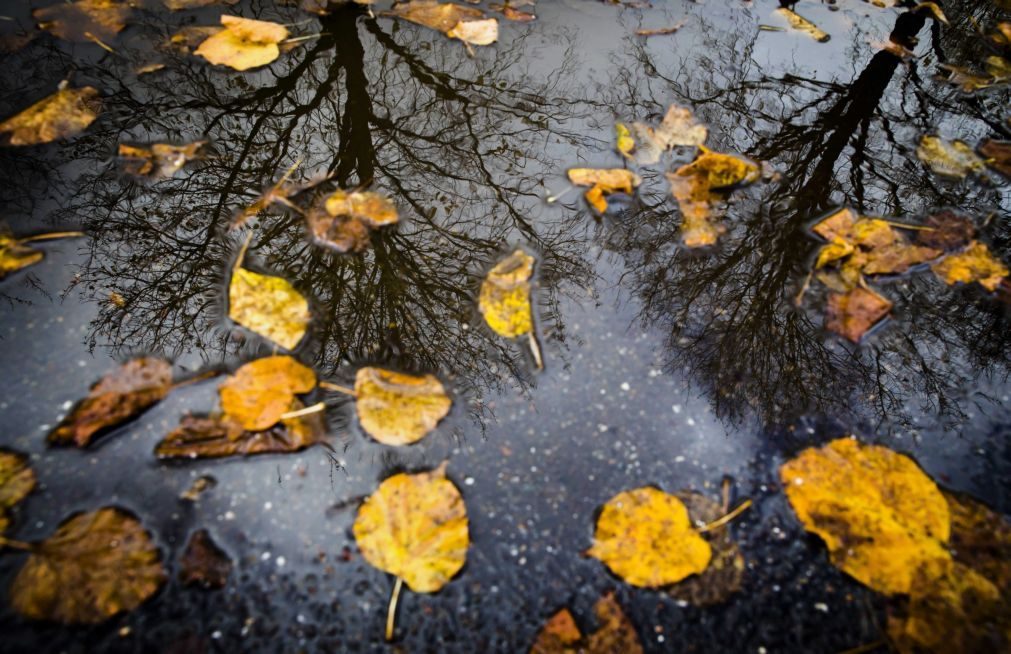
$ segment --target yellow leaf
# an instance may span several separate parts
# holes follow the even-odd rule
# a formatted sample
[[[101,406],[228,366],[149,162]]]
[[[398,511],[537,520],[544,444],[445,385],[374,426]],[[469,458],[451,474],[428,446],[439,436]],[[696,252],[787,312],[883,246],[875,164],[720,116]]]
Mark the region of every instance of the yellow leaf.
[[[451,3],[440,3],[434,0],[410,0],[412,1],[396,4],[387,14],[395,16],[446,33],[462,21],[480,19],[484,15],[480,10]]]
[[[950,285],[958,283],[978,283],[989,291],[995,291],[1008,275],[1009,269],[999,260],[994,258],[985,244],[977,241],[972,241],[964,251],[960,253],[951,254],[932,266],[934,273],[946,283]]]
[[[289,411],[296,394],[307,393],[317,385],[314,371],[289,356],[280,355],[261,358],[243,365],[219,387],[222,411],[241,425],[245,430],[258,431],[268,429],[282,419],[282,415]]]
[[[14,146],[31,145],[46,143],[78,134],[91,124],[97,117],[101,104],[97,90],[89,86],[78,89],[67,88],[63,84],[57,92],[38,102],[16,115],[0,123],[0,135],[9,135],[7,143]]]
[[[597,631],[584,637],[568,609],[564,608],[557,612],[542,628],[530,650],[530,654],[573,654],[584,651],[588,654],[641,654],[643,650],[637,633],[616,599],[612,591],[599,598],[594,607],[598,625]]]
[[[289,350],[294,349],[303,338],[310,320],[308,303],[289,282],[279,277],[259,274],[241,267],[235,267],[229,287],[229,317],[238,324]]]
[[[489,45],[498,40],[498,21],[495,19],[483,19],[485,20],[461,21],[445,33],[449,38],[456,38],[466,43],[474,45]]]
[[[434,471],[415,474],[400,473],[384,480],[379,487],[361,506],[353,526],[354,537],[365,559],[372,565],[401,579],[415,592],[430,593],[440,590],[464,565],[469,541],[467,511],[458,488],[445,476],[445,463]]]
[[[35,486],[36,481],[34,473],[28,464],[27,457],[5,450],[0,449],[0,537],[6,531],[10,522],[8,511],[25,498]]]
[[[368,434],[381,443],[395,446],[411,444],[426,436],[448,414],[452,403],[440,381],[434,375],[414,376],[373,367],[365,367],[358,370],[355,382],[356,409],[361,426]]]
[[[153,178],[170,177],[180,170],[186,163],[195,159],[208,141],[198,141],[188,144],[176,145],[156,143],[148,147],[119,144],[118,155],[123,162],[124,171],[129,174],[141,177]]]
[[[568,170],[568,177],[573,184],[580,186],[588,186],[592,187],[585,193],[586,200],[600,213],[604,213],[608,206],[604,196],[617,192],[632,194],[635,188],[640,185],[641,179],[636,174],[624,169],[597,169],[576,168]]]
[[[280,53],[278,44],[288,38],[288,31],[282,24],[223,15],[220,20],[224,28],[201,43],[194,53],[204,58],[212,64],[227,66],[240,71],[268,64],[277,59]]]
[[[925,11],[929,13],[936,20],[946,25],[950,23],[937,2],[921,2],[911,9],[912,12]]]
[[[650,486],[619,493],[605,504],[598,520],[592,547],[585,553],[604,562],[614,573],[632,585],[643,587],[658,587],[675,583],[691,575],[703,572],[709,564],[711,557],[711,547],[690,524],[688,511],[678,498]]]
[[[96,511],[78,514],[63,522],[51,537],[33,546],[28,559],[12,583],[10,591],[11,604],[17,612],[28,618],[72,624],[89,624],[101,622],[121,612],[134,609],[155,593],[167,579],[159,552],[149,533],[137,519],[119,508],[103,508]]]
[[[130,3],[120,0],[78,0],[71,3],[65,2],[57,3],[33,11],[32,15],[38,21],[41,28],[62,39],[74,41],[90,41],[111,39],[124,28],[131,11]]]
[[[776,12],[785,17],[790,26],[795,29],[806,33],[819,42],[826,42],[830,40],[830,35],[819,28],[812,22],[789,9],[782,7],[775,10]]]
[[[521,249],[518,249],[491,269],[482,284],[479,296],[479,309],[490,328],[498,334],[507,338],[513,338],[531,333],[533,328],[531,292],[531,281],[535,259]]]
[[[43,252],[23,244],[6,230],[0,230],[0,279],[12,273],[39,262],[45,257]]]
[[[666,175],[671,187],[672,194],[678,203],[682,216],[682,240],[686,246],[692,248],[713,245],[725,228],[715,223],[721,191],[728,191],[735,187],[747,185],[758,179],[760,172],[758,165],[748,160],[731,155],[713,152],[700,145],[701,153],[695,160]]]
[[[370,191],[347,191],[339,189],[326,198],[325,203],[326,212],[333,217],[347,216],[361,221],[371,228],[376,228],[396,224],[398,220],[398,213],[395,205],[386,197],[376,192]]]
[[[960,179],[971,173],[979,173],[985,169],[985,162],[966,144],[960,140],[948,141],[934,136],[924,135],[917,149],[917,157],[933,171],[941,175]]]
[[[217,26],[186,26],[172,34],[166,42],[162,44],[162,47],[180,54],[190,54],[190,52],[210,37],[220,33],[224,28]]]
[[[636,147],[636,143],[631,134],[627,126],[620,122],[615,124],[616,140],[616,147],[619,152],[627,158],[631,158],[632,154]]]
[[[819,535],[827,545],[832,563],[870,588],[885,594],[909,593],[918,575],[939,576],[952,560],[944,546],[950,535],[950,520],[947,502],[935,484],[911,459],[881,446],[863,445],[849,438],[835,440],[820,448],[808,448],[781,467],[780,474],[789,502],[806,529]]]

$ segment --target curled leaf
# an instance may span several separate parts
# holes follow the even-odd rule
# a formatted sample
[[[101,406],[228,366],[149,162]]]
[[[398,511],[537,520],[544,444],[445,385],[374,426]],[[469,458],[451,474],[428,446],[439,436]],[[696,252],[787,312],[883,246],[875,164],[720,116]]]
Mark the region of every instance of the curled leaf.
[[[709,564],[711,557],[711,547],[690,524],[688,511],[678,498],[653,487],[644,487],[619,493],[605,504],[598,519],[593,544],[586,554],[603,562],[617,575],[634,586],[655,588],[678,582],[691,575],[703,572]]]
[[[101,105],[98,91],[89,86],[78,89],[67,88],[62,86],[57,92],[38,102],[16,115],[0,123],[0,136],[7,135],[7,144],[14,146],[36,145],[74,136],[82,131],[96,119]]]
[[[172,386],[172,369],[168,362],[158,358],[142,357],[128,362],[108,373],[91,388],[87,397],[75,406],[70,413],[48,436],[48,441],[53,444],[86,447],[99,434],[141,414],[168,394]]]
[[[10,451],[0,449],[0,536],[4,533],[9,526],[10,522],[8,511],[23,500],[35,487],[36,481],[33,470],[29,467],[27,457]]]
[[[550,618],[538,634],[530,650],[530,654],[566,654],[578,652],[586,652],[590,654],[641,654],[643,650],[638,634],[612,593],[606,593],[595,603],[594,610],[598,625],[597,630],[585,636],[580,631],[572,615],[567,608],[563,608]]]
[[[214,541],[206,529],[200,529],[192,534],[180,559],[179,581],[186,585],[197,585],[206,588],[221,588],[225,586],[233,565],[229,556]]]
[[[448,413],[452,403],[440,381],[433,375],[416,376],[372,367],[365,367],[358,370],[355,383],[356,409],[362,428],[379,443],[396,446],[414,443],[430,433]]]
[[[972,148],[960,140],[950,141],[934,136],[924,135],[917,149],[917,157],[936,173],[945,176],[960,179],[971,173],[981,173],[985,168],[985,162],[973,152]]]
[[[318,207],[310,211],[306,216],[309,231],[315,243],[331,248],[340,252],[359,252],[365,250],[370,242],[370,230],[398,223],[399,219],[396,207],[388,198],[376,192],[337,190],[326,198],[322,210]]]
[[[576,168],[568,170],[569,181],[578,186],[589,186],[590,188],[584,196],[590,205],[600,213],[606,212],[608,205],[605,196],[616,193],[632,194],[641,183],[641,178],[636,174],[624,169],[597,169]]]
[[[307,302],[289,282],[280,277],[260,274],[239,266],[234,269],[229,286],[229,317],[238,324],[288,350],[294,349],[304,336],[311,317]]]
[[[149,533],[135,517],[118,508],[103,508],[96,511],[76,515],[63,522],[53,535],[34,546],[28,559],[15,578],[10,590],[11,605],[20,614],[31,619],[46,620],[70,624],[89,624],[101,622],[123,611],[133,610],[156,592],[167,579],[159,552]]]
[[[215,65],[223,65],[241,71],[269,64],[278,58],[280,54],[278,44],[288,38],[288,30],[282,25],[271,22],[248,19],[224,14],[221,18],[222,30],[203,41],[194,53]]]
[[[119,144],[118,155],[123,164],[124,171],[131,175],[152,179],[170,177],[180,170],[185,164],[197,158],[207,141],[198,141],[183,145],[176,145],[156,143],[148,147]]]
[[[829,294],[825,322],[825,328],[855,343],[859,342],[865,333],[888,315],[893,305],[888,299],[871,290],[861,287],[857,287],[843,293],[833,293]]]
[[[531,281],[535,259],[521,249],[517,249],[491,269],[482,283],[479,296],[479,309],[490,328],[498,334],[507,338],[513,338],[531,333],[533,328],[531,292]]]
[[[218,388],[222,411],[248,431],[261,431],[271,427],[281,420],[282,415],[289,411],[296,394],[309,393],[316,385],[316,376],[312,369],[308,368],[289,356],[280,355],[261,358],[243,365]]]

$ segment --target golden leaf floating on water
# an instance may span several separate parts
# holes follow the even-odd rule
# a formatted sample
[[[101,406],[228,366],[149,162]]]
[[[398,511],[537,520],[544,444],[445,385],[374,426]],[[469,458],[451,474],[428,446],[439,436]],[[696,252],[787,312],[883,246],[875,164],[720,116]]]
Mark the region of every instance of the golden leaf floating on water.
[[[167,579],[159,552],[149,533],[136,518],[120,509],[107,507],[91,512],[78,514],[63,522],[50,538],[31,546],[29,558],[15,578],[10,590],[11,605],[19,614],[32,619],[47,620],[69,624],[92,624],[101,622],[123,611],[133,610],[156,592]]]
[[[495,19],[482,19],[484,20],[462,21],[446,32],[447,37],[459,39],[467,44],[484,46],[494,43],[498,38],[498,21]]]
[[[478,299],[479,309],[485,321],[494,332],[506,338],[527,337],[535,365],[539,369],[543,368],[543,362],[533,325],[533,314],[531,281],[535,259],[521,249],[517,249],[510,255],[495,265],[483,280]]]
[[[825,328],[855,343],[859,342],[864,334],[887,316],[890,312],[893,305],[891,301],[872,290],[861,287],[857,287],[844,293],[829,293],[825,322]]]
[[[32,11],[32,15],[39,23],[40,28],[51,33],[60,38],[71,41],[99,41],[111,39],[123,29],[132,10],[130,3],[120,0],[78,0],[71,3],[65,1]]]
[[[378,192],[337,190],[325,199],[323,208],[317,207],[309,211],[306,215],[307,226],[314,242],[342,253],[363,251],[369,246],[371,230],[395,224],[399,221],[398,213],[395,205],[387,198]]]
[[[16,115],[0,123],[0,136],[6,136],[6,144],[14,146],[37,145],[73,136],[84,130],[97,118],[101,105],[98,91],[90,86],[74,89],[68,87],[63,82],[57,92],[38,102]]]
[[[885,594],[910,593],[919,574],[938,576],[951,564],[951,558],[944,545],[950,534],[950,516],[947,502],[934,482],[909,458],[881,446],[861,444],[851,438],[841,438],[819,448],[808,448],[780,467],[780,476],[791,506],[806,529],[820,536],[827,546],[832,563],[870,588]]]
[[[636,174],[624,169],[600,169],[574,168],[567,171],[570,182],[578,186],[587,186],[591,188],[583,194],[589,204],[601,214],[607,211],[608,206],[605,196],[615,193],[622,193],[631,195],[641,183],[641,178]]]
[[[86,447],[98,435],[139,415],[165,397],[172,388],[172,368],[168,362],[158,358],[142,357],[128,362],[108,373],[91,388],[87,397],[75,406],[70,413],[48,436],[48,441],[53,444]]]
[[[197,158],[208,141],[198,141],[182,145],[175,145],[160,143],[156,143],[148,147],[119,144],[118,155],[123,165],[124,172],[134,176],[154,179],[159,178],[170,177],[180,170],[185,164]]]
[[[931,267],[934,273],[948,285],[963,283],[967,284],[976,282],[989,291],[994,292],[1007,277],[1009,273],[1008,267],[992,255],[986,245],[978,241],[973,241],[961,252],[950,254]]]
[[[598,625],[597,630],[585,636],[580,631],[567,607],[562,609],[552,616],[540,631],[530,650],[530,654],[573,654],[577,653],[596,654],[641,654],[643,650],[638,634],[612,593],[606,593],[595,603],[594,610]]]
[[[710,563],[712,552],[709,544],[691,525],[687,509],[678,498],[653,487],[644,487],[619,493],[605,504],[597,522],[593,545],[585,554],[603,562],[617,575],[634,586],[655,588],[678,582],[691,575],[703,572]]]
[[[229,317],[238,324],[288,350],[294,349],[303,338],[311,318],[307,301],[289,282],[280,277],[260,274],[236,265],[229,286]]]
[[[917,157],[934,172],[944,176],[960,179],[971,173],[979,173],[985,170],[985,162],[973,152],[972,148],[960,140],[949,141],[935,136],[923,135],[917,150]]]
[[[648,165],[657,163],[663,153],[677,146],[685,146],[698,147],[704,144],[708,135],[708,128],[696,120],[690,109],[671,104],[660,125],[654,127],[640,122],[632,123],[631,131],[634,136],[632,144],[635,148],[635,159],[638,163]]]
[[[280,54],[278,44],[287,39],[289,34],[286,27],[276,23],[243,18],[224,14],[221,18],[222,30],[203,41],[194,53],[215,65],[222,65],[241,71],[269,64],[278,58]]]
[[[394,446],[407,445],[418,441],[431,432],[448,413],[452,403],[440,381],[433,375],[415,376],[373,367],[363,367],[356,372],[355,387],[356,409],[361,426],[372,438],[381,443]]]
[[[758,165],[745,159],[731,155],[713,152],[700,145],[700,154],[695,160],[666,175],[671,187],[672,194],[678,203],[682,216],[682,242],[690,248],[713,245],[726,228],[714,222],[718,217],[718,208],[722,201],[721,194],[734,188],[749,185],[758,179],[761,170]]]
[[[364,558],[373,566],[397,577],[388,614],[386,637],[392,639],[397,598],[403,581],[415,592],[430,593],[440,590],[464,565],[469,544],[468,519],[465,505],[459,490],[445,475],[446,463],[434,470],[416,474],[400,473],[387,478],[360,507],[353,526],[353,534]]]
[[[156,446],[155,454],[160,459],[181,458],[213,458],[251,455],[265,453],[289,453],[299,451],[318,443],[326,430],[320,411],[285,418],[268,429],[261,431],[247,431],[237,422],[225,416],[213,417],[184,416],[178,427],[171,432]],[[301,401],[294,399],[288,413],[300,413],[305,409]]]
[[[791,10],[783,7],[774,10],[786,19],[789,25],[794,29],[803,32],[807,34],[819,42],[826,42],[830,40],[830,35],[823,31],[810,21]]]
[[[978,148],[979,154],[986,158],[986,165],[999,173],[1005,177],[1011,179],[1011,141],[1000,141],[992,139],[987,139],[980,144]]]
[[[12,273],[39,262],[44,258],[44,252],[23,244],[10,233],[4,226],[0,231],[0,280]]]
[[[440,3],[434,0],[412,0],[408,2],[398,3],[389,11],[384,13],[416,23],[445,33],[452,29],[459,23],[465,20],[475,20],[483,18],[483,13],[478,9],[451,3]]]
[[[179,581],[185,585],[196,585],[206,588],[221,588],[225,586],[233,565],[231,560],[228,556],[214,541],[206,529],[200,529],[191,535],[179,562]]]
[[[712,552],[711,560],[705,570],[668,588],[666,592],[676,599],[684,601],[696,606],[709,606],[721,603],[740,590],[742,586],[746,567],[744,559],[736,542],[732,539],[729,528],[722,528],[705,532],[701,535],[710,545]],[[727,514],[727,509],[711,499],[699,493],[685,491],[675,494],[686,506],[691,523],[695,525],[705,525],[715,522]]]
[[[304,212],[290,198],[327,180],[330,176],[317,177],[303,182],[290,182],[289,179],[298,167],[301,161],[297,161],[287,170],[277,182],[267,189],[251,204],[239,211],[230,224],[229,229],[234,229],[244,226],[248,221],[275,204],[280,204],[300,214]]]
[[[0,449],[0,537],[9,526],[10,522],[8,511],[23,500],[32,490],[35,486],[36,480],[33,470],[29,467],[27,457],[7,450]]]
[[[261,431],[269,428],[281,420],[282,415],[289,411],[296,394],[309,393],[316,385],[316,376],[313,370],[301,364],[290,356],[278,355],[255,360],[243,365],[218,388],[222,411],[248,431]]]
[[[929,14],[936,20],[946,25],[950,24],[948,20],[941,8],[936,2],[921,2],[909,10],[912,12],[924,12]]]

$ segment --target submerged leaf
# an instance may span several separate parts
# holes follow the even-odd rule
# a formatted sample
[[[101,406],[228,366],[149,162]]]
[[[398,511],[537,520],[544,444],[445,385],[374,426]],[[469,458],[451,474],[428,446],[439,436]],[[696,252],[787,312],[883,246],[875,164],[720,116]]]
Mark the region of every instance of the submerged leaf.
[[[774,10],[784,17],[792,28],[807,34],[819,42],[826,42],[830,40],[830,35],[823,31],[810,21],[791,10],[783,7]]]
[[[158,358],[142,357],[128,362],[108,373],[91,388],[87,397],[75,406],[70,413],[48,436],[48,441],[53,444],[85,447],[99,434],[141,414],[168,394],[172,386],[172,369],[168,362]]]
[[[709,606],[721,603],[740,590],[742,586],[746,567],[744,559],[737,544],[731,537],[729,528],[721,528],[703,533],[702,537],[708,542],[712,550],[712,556],[709,564],[702,573],[688,578],[670,587],[667,591],[674,598],[691,603],[696,606]],[[691,523],[695,525],[712,523],[725,515],[726,511],[716,502],[701,494],[693,492],[680,492],[676,495],[685,504]]]
[[[90,125],[97,117],[101,104],[98,91],[91,86],[75,89],[62,86],[57,92],[38,102],[16,115],[0,123],[0,135],[8,135],[7,144],[15,146],[33,145],[46,143],[76,135]]]
[[[312,369],[308,368],[289,356],[280,355],[258,359],[243,365],[219,387],[222,411],[248,431],[261,431],[277,424],[283,414],[289,411],[296,395],[309,392],[316,386],[316,376]]]
[[[161,0],[166,8],[172,11],[199,8],[219,4],[232,5],[236,4],[239,0]]]
[[[644,487],[619,493],[605,504],[598,519],[593,544],[586,554],[603,562],[617,575],[632,585],[653,588],[675,583],[691,575],[703,572],[709,564],[711,557],[711,547],[690,524],[687,510],[679,498],[652,487]]]
[[[960,179],[971,173],[979,173],[985,169],[985,162],[978,157],[968,145],[959,140],[949,141],[934,136],[924,135],[917,149],[917,156],[923,162],[934,172],[941,175]]]
[[[239,266],[234,269],[229,287],[229,317],[238,324],[288,350],[294,349],[304,336],[311,317],[307,302],[289,282],[280,277],[259,274]]]
[[[975,236],[975,226],[969,218],[947,210],[929,215],[926,220],[926,225],[929,229],[918,231],[916,237],[917,242],[922,245],[943,252],[948,252],[961,249],[968,245]]]
[[[954,560],[975,570],[991,581],[1003,594],[1011,591],[1011,520],[967,495],[946,491],[941,491],[948,503],[951,522],[950,547]]]
[[[825,322],[825,328],[855,343],[859,342],[865,333],[888,315],[893,305],[888,299],[871,290],[861,287],[857,287],[844,293],[833,293],[829,294]]]
[[[583,652],[589,654],[641,654],[643,650],[638,634],[618,603],[613,593],[606,593],[595,603],[594,610],[598,625],[597,630],[585,636],[580,631],[568,609],[564,608],[551,617],[538,634],[530,650],[530,654],[573,654]]]
[[[952,561],[943,544],[949,539],[950,527],[948,504],[936,485],[911,459],[881,446],[861,444],[849,437],[835,440],[820,448],[809,448],[781,466],[780,474],[789,502],[806,529],[819,535],[826,542],[832,563],[870,588],[885,594],[910,593],[919,574],[940,575]]]
[[[31,554],[11,586],[10,593],[12,608],[25,617],[71,624],[99,623],[121,612],[134,609],[155,593],[167,579],[159,552],[149,533],[135,517],[118,508],[103,508],[93,512],[78,514],[65,521],[49,538],[32,547]]]
[[[491,269],[482,283],[479,296],[479,309],[489,327],[499,335],[510,338],[531,334],[533,329],[531,290],[531,281],[535,259],[521,249],[517,249]]]
[[[386,479],[360,507],[353,526],[354,537],[365,559],[372,565],[403,580],[414,592],[431,593],[440,590],[464,565],[469,544],[467,511],[462,497],[454,483],[446,478],[444,464],[433,471],[415,474],[400,473]]]
[[[0,536],[4,533],[9,526],[10,520],[7,512],[26,497],[35,486],[36,480],[33,470],[29,467],[27,457],[10,451],[0,449]]]
[[[153,144],[149,147],[135,146],[124,144],[119,144],[118,155],[123,164],[124,171],[131,175],[148,178],[157,178],[170,177],[180,170],[185,164],[197,158],[207,141],[198,141],[182,145],[175,145],[160,143]]]
[[[185,585],[197,585],[207,588],[221,588],[225,586],[233,565],[231,560],[228,556],[214,541],[206,529],[200,529],[192,534],[180,559],[179,581]]]
[[[278,58],[280,54],[278,44],[288,38],[288,30],[282,25],[276,23],[243,18],[224,14],[221,18],[222,30],[203,41],[194,53],[215,65],[223,65],[241,71],[269,64]]]
[[[971,283],[976,282],[989,291],[995,291],[1009,274],[1007,266],[993,256],[986,245],[978,241],[972,241],[964,251],[949,255],[931,267],[934,273],[948,285],[953,285],[957,283]]]
[[[355,386],[356,408],[361,426],[371,436],[380,443],[396,446],[414,443],[426,436],[449,412],[452,403],[440,381],[433,375],[416,376],[372,367],[362,367],[356,374]]]
[[[569,179],[574,185],[591,187],[584,195],[589,204],[600,213],[606,212],[608,205],[605,196],[614,193],[623,193],[631,195],[641,183],[640,177],[630,171],[623,169],[597,169],[576,168],[567,170]]]
[[[109,40],[122,30],[132,10],[128,2],[121,0],[78,0],[71,3],[65,1],[32,11],[32,15],[39,23],[40,28],[66,40],[79,41]]]

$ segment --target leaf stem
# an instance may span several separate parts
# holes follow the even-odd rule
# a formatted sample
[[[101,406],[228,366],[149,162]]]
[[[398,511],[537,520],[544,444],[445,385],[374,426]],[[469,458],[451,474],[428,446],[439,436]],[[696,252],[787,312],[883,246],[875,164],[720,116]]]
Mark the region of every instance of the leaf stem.
[[[748,499],[729,513],[705,525],[698,529],[698,532],[702,533],[716,529],[723,526],[735,518],[749,508],[752,504],[752,500]]]
[[[913,225],[894,221],[882,220],[882,221],[890,226],[904,229],[922,231],[936,231],[938,228],[919,225]]]
[[[18,243],[26,243],[36,241],[81,237],[85,236],[85,233],[81,231],[65,231],[63,232],[54,232],[35,235],[17,239]]]
[[[233,267],[233,272],[239,268],[242,264],[247,250],[252,238],[253,233],[249,232],[240,249],[238,257]]]
[[[0,547],[7,547],[27,551],[31,551],[35,549],[32,544],[20,541],[12,540],[0,536]]]
[[[571,185],[559,193],[552,196],[548,196],[545,201],[549,204],[554,203],[573,190],[578,187]]]
[[[528,334],[529,346],[534,359],[535,365],[538,370],[543,370],[544,368],[540,347],[532,329]]]
[[[403,582],[402,578],[397,577],[392,593],[389,605],[387,617],[385,637],[388,642],[393,640],[396,611],[399,597]]]
[[[323,411],[325,410],[326,406],[324,402],[320,402],[302,409],[285,413],[280,416],[281,421]]]
[[[320,388],[332,391],[337,392],[356,397],[356,393],[353,389],[340,385],[325,381],[322,381],[318,384]]]
[[[887,641],[882,639],[840,652],[840,654],[863,654],[877,649],[887,645]]]

